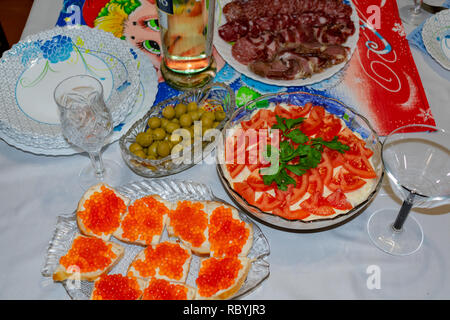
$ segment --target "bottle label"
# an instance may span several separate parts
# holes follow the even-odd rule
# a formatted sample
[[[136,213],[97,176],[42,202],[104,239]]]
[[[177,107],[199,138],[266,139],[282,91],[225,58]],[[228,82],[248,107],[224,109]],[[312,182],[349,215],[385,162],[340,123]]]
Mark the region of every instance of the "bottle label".
[[[173,0],[157,0],[157,5],[158,9],[168,14],[172,14],[174,13],[173,8]]]

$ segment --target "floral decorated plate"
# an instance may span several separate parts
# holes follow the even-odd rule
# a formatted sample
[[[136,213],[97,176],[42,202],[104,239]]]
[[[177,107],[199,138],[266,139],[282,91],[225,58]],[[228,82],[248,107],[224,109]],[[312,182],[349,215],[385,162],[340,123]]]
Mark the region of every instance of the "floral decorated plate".
[[[434,59],[446,69],[450,70],[450,9],[448,10],[444,10],[431,17],[426,21],[422,30],[422,35],[423,41],[427,50]]]
[[[0,100],[0,137],[9,143],[23,150],[37,153],[54,155],[75,153],[80,151],[72,148],[62,135],[57,106],[53,99],[53,92],[58,83],[68,77],[79,74],[88,74],[100,80],[103,85],[106,104],[110,108],[115,126],[120,125],[130,113],[138,97],[141,82],[138,67],[138,56],[130,46],[123,41],[106,32],[83,26],[59,27],[31,36],[20,42],[4,53],[0,62],[0,89],[2,93]]]

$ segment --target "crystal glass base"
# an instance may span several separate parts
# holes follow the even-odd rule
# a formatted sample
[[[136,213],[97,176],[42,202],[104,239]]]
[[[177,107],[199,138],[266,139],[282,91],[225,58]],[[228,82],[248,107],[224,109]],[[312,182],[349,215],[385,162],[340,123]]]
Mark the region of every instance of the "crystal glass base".
[[[123,172],[123,168],[119,164],[114,161],[106,159],[103,159],[103,162],[105,171],[102,179],[100,179],[96,176],[94,168],[91,164],[81,169],[79,176],[79,183],[83,190],[86,190],[92,186],[99,183],[105,183],[113,187],[118,186],[124,183]]]
[[[367,230],[372,241],[377,247],[387,253],[400,256],[405,255],[409,255],[418,251],[422,244],[424,236],[420,224],[410,214],[407,218],[401,230],[396,230],[392,227],[399,210],[397,209],[382,209],[373,213],[367,224]]]
[[[186,74],[175,72],[170,69],[166,66],[164,62],[161,63],[161,72],[163,77],[167,84],[176,89],[181,90],[187,90],[196,88],[200,88],[206,85],[211,82],[214,78],[216,74],[216,64],[214,58],[212,58],[212,61],[209,67],[202,71],[197,73],[191,74]]]
[[[430,16],[430,14],[421,9],[417,14],[414,10],[414,6],[413,5],[409,5],[403,7],[399,9],[400,16],[402,21],[411,25],[417,26],[421,24],[424,20]]]

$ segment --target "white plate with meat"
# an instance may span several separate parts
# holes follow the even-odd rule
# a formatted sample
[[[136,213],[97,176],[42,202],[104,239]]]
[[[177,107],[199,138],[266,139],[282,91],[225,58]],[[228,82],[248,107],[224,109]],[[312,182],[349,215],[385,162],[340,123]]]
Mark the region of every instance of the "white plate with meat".
[[[214,45],[226,62],[239,72],[253,79],[269,84],[281,86],[302,86],[314,84],[332,76],[341,70],[347,64],[356,48],[359,37],[359,18],[354,4],[349,0],[222,0],[216,8],[216,23]]]

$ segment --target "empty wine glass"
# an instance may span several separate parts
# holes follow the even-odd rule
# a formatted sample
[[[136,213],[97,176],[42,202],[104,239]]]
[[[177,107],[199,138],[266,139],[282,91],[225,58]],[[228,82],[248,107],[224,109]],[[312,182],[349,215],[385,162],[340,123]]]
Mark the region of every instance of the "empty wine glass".
[[[113,125],[111,114],[104,101],[103,94],[103,87],[100,81],[90,76],[84,75],[78,75],[63,80],[56,88],[54,92],[54,98],[59,109],[62,132],[69,142],[79,147],[88,153],[93,164],[84,168],[79,173],[80,183],[83,189],[87,189],[91,186],[100,182],[104,182],[114,186],[120,184],[120,166],[115,162],[108,160],[104,162],[101,156],[101,150],[108,136],[112,133]]]
[[[430,14],[426,12],[421,8],[423,1],[424,0],[414,0],[414,4],[410,4],[402,7],[399,9],[400,17],[404,22],[412,25],[417,26],[421,24],[424,20],[430,16]]]
[[[401,127],[395,130],[386,137],[382,149],[382,157],[384,166],[394,191],[404,202],[399,210],[386,208],[374,212],[368,221],[367,228],[370,238],[377,247],[386,252],[395,255],[406,255],[414,253],[421,247],[423,240],[423,233],[421,225],[412,216],[408,216],[412,207],[431,207],[450,202],[450,134],[445,130],[428,125],[414,124]]]

